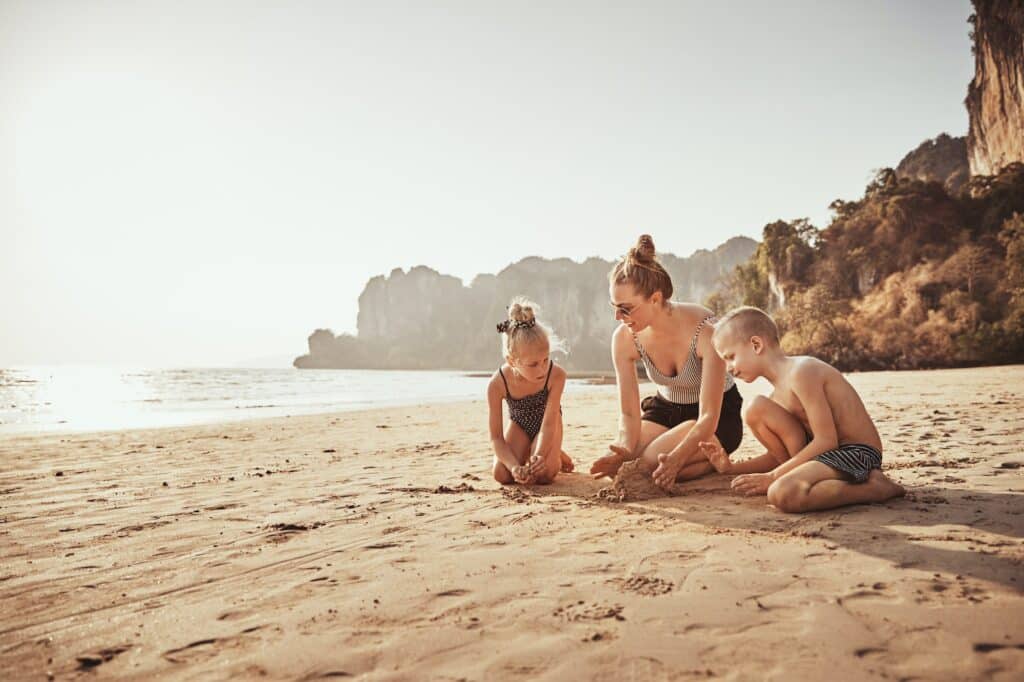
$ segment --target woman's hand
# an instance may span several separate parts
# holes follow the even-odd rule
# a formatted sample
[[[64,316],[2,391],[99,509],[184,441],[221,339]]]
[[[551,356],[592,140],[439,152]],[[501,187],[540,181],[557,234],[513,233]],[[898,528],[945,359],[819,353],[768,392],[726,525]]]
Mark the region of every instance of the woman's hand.
[[[613,452],[596,460],[592,465],[590,469],[590,473],[596,480],[605,476],[614,478],[622,464],[629,457],[630,453],[627,449],[619,445],[613,444],[608,447]]]
[[[665,490],[671,490],[675,483],[681,464],[679,457],[673,457],[666,453],[662,453],[658,455],[658,466],[652,474],[652,478],[655,484]]]

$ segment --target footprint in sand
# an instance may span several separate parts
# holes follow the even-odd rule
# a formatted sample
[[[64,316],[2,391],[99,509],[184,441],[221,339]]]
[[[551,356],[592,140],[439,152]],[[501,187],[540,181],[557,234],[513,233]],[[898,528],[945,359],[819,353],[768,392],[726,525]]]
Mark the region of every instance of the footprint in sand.
[[[606,619],[614,619],[618,621],[627,620],[622,614],[624,607],[620,605],[589,604],[581,600],[573,604],[558,608],[551,614],[570,622],[591,621],[598,621]]]
[[[620,590],[632,592],[645,596],[658,596],[666,594],[672,591],[674,587],[673,583],[654,576],[635,575],[625,580],[615,579],[608,581],[617,584]]]

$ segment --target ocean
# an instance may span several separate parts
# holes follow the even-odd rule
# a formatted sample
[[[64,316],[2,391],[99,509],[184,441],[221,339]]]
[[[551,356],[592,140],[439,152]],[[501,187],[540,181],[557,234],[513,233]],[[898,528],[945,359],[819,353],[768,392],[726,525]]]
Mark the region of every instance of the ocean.
[[[323,413],[415,404],[484,399],[488,378],[462,372],[440,371],[315,370],[281,369],[152,369],[70,366],[0,368],[0,433],[102,431],[212,423],[266,417]],[[589,384],[583,380],[570,380],[566,392],[581,390]]]

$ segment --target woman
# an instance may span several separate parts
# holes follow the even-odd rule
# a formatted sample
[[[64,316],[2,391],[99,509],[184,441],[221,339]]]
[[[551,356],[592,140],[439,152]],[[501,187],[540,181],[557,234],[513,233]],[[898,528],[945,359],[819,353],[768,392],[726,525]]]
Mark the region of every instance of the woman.
[[[595,477],[614,476],[624,461],[639,458],[657,485],[668,490],[676,481],[695,478],[714,470],[701,451],[700,442],[717,442],[729,454],[739,446],[742,437],[741,396],[711,343],[713,328],[711,311],[697,304],[670,301],[673,290],[671,278],[656,258],[652,237],[642,234],[634,248],[610,271],[610,298],[620,325],[613,334],[612,349],[620,400],[619,438],[609,447],[611,453],[598,459],[590,468]],[[643,361],[649,378],[658,386],[658,393],[640,401],[636,362]]]

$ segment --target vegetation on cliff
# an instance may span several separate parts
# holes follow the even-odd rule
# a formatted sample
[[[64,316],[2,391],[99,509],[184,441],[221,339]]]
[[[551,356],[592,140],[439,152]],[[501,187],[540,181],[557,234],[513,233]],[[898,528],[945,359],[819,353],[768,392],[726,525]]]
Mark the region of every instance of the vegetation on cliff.
[[[899,177],[893,169],[880,169],[859,201],[835,200],[831,224],[820,230],[804,220],[778,221],[764,226],[763,240],[750,260],[734,269],[722,289],[708,298],[708,305],[720,311],[738,304],[757,305],[773,312],[781,326],[784,347],[791,353],[816,355],[844,369],[902,369],[1024,362],[1024,164],[1011,164],[996,176],[973,176],[962,193],[950,194],[941,183]]]

